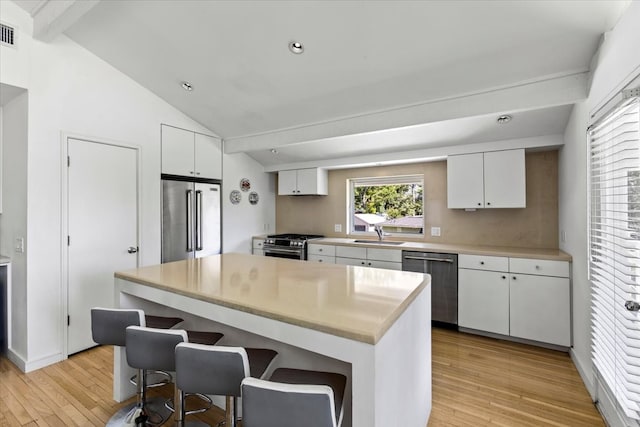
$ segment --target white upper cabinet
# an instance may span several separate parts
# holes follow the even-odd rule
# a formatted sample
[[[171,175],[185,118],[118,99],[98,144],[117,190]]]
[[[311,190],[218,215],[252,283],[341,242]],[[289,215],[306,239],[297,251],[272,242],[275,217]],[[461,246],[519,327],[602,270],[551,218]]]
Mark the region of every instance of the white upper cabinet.
[[[221,139],[185,130],[163,125],[162,130],[162,173],[167,174],[203,178],[222,179],[222,162]]]
[[[448,208],[461,208],[465,209],[482,208],[526,208],[526,189],[524,149],[500,151],[449,156],[447,160],[447,184]]]
[[[326,169],[312,168],[307,169],[278,171],[278,195],[328,195],[328,173]]]
[[[480,208],[484,207],[484,190],[483,167],[483,153],[475,153],[471,154],[449,156],[447,160],[447,186],[448,208]]]
[[[526,192],[525,159],[524,149],[509,150],[484,153],[484,195],[485,207],[489,208],[493,207],[500,208],[522,208],[526,207]]]
[[[222,156],[221,141],[220,139],[205,135],[196,133],[194,142],[195,152],[195,173],[197,177],[201,177],[218,179],[222,179]]]

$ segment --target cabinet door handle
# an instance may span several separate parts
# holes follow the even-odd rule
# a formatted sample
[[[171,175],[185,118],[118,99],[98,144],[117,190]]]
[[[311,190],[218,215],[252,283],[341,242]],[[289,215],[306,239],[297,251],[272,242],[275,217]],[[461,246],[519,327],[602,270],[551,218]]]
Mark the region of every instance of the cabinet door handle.
[[[480,265],[484,265],[486,263],[484,261],[480,261]]]
[[[480,206],[483,204],[479,203],[476,205]]]
[[[503,274],[502,279],[506,279],[506,275],[505,277]]]
[[[516,281],[514,280],[516,280],[516,276],[512,276],[512,280]]]
[[[369,266],[371,266],[371,263],[368,263]]]
[[[491,203],[489,202],[485,203],[488,205],[491,205]]]
[[[362,263],[361,261],[361,265],[365,265],[365,264],[364,260]]]
[[[321,248],[319,248],[318,251],[321,252],[324,250]]]

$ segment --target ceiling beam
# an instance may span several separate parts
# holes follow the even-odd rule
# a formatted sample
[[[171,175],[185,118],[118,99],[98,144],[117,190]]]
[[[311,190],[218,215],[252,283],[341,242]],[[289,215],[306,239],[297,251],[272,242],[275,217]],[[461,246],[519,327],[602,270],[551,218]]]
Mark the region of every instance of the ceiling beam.
[[[588,71],[566,75],[549,77],[544,79],[452,97],[394,109],[320,123],[255,135],[225,139],[225,152],[229,154],[233,153],[266,150],[303,142],[320,141],[324,139],[415,125],[490,114],[494,113],[499,114],[570,104],[587,99]]]
[[[65,31],[86,13],[98,4],[100,0],[48,0],[38,6],[32,13],[33,19],[33,37],[41,41],[49,42]]]
[[[444,146],[405,151],[347,157],[337,159],[317,160],[304,162],[286,163],[264,166],[264,172],[276,172],[282,170],[312,168],[318,167],[329,169],[336,169],[377,166],[406,163],[413,163],[443,160],[451,155],[473,153],[487,151],[495,151],[511,149],[544,150],[556,149],[564,145],[563,135],[549,135],[532,137],[451,146]]]

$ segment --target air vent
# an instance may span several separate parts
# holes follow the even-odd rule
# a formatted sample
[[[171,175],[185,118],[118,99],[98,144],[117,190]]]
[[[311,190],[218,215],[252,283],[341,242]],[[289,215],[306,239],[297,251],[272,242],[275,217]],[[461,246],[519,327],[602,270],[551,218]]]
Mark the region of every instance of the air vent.
[[[3,24],[0,23],[0,42],[7,45],[14,46],[15,44],[14,32],[14,28],[7,25]]]

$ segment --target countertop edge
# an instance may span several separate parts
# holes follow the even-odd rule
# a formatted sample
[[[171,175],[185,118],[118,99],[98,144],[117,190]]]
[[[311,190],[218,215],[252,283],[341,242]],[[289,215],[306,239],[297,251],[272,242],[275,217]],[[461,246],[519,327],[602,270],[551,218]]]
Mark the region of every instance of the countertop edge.
[[[358,247],[369,248],[377,248],[407,250],[426,252],[436,252],[475,255],[497,256],[519,258],[532,258],[546,260],[567,261],[572,263],[572,256],[559,249],[546,249],[506,247],[481,246],[430,243],[410,242],[405,242],[399,245],[395,244],[379,244],[353,243],[354,239],[340,238],[324,238],[320,239],[309,240],[309,244]],[[557,254],[545,253],[546,252],[557,252]]]
[[[389,317],[385,323],[381,326],[375,334],[361,333],[334,328],[329,326],[321,325],[303,320],[279,315],[265,310],[261,310],[233,303],[233,302],[205,296],[194,292],[189,292],[164,285],[155,281],[144,280],[127,274],[126,272],[114,272],[115,278],[158,289],[221,306],[244,312],[297,326],[372,345],[376,345],[389,329],[407,309],[408,307],[426,287],[430,284],[430,280],[425,280],[411,292]],[[354,268],[349,265],[348,268]]]

